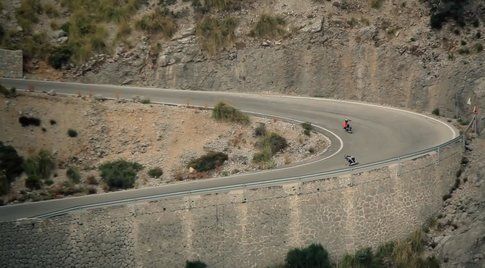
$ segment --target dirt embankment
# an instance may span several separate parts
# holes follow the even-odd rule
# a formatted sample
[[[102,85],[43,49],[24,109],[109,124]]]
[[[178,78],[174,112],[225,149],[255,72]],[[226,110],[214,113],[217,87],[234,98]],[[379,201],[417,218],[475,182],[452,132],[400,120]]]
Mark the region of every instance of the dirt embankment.
[[[85,178],[94,176],[99,183],[91,192],[102,192],[108,190],[99,177],[98,166],[105,162],[121,159],[137,162],[143,165],[144,169],[138,173],[135,188],[160,185],[186,179],[225,176],[266,168],[277,167],[315,157],[329,146],[329,140],[321,134],[314,132],[309,136],[305,135],[301,126],[275,120],[251,117],[251,123],[247,125],[219,122],[211,118],[211,111],[123,101],[99,101],[86,97],[51,96],[40,93],[25,93],[18,97],[6,99],[1,96],[0,109],[0,141],[13,146],[24,159],[34,155],[42,149],[49,151],[54,155],[57,168],[52,179],[54,184],[50,186],[44,185],[43,189],[61,184],[67,180],[66,171],[67,167],[76,167],[81,172],[81,184],[88,184]],[[255,145],[260,138],[254,136],[254,129],[264,122],[267,132],[275,132],[287,139],[288,146],[285,150],[276,154],[264,167],[252,161],[254,155],[258,150]],[[228,160],[221,166],[212,171],[201,173],[194,171],[190,174],[187,166],[190,161],[211,151],[228,154]],[[10,193],[3,200],[7,202],[26,194],[25,181],[25,174],[13,182]],[[19,122],[20,115],[40,119],[40,125],[23,127]],[[150,169],[155,167],[163,169],[163,175],[159,178],[152,178],[147,174]],[[68,133],[69,129],[76,131],[78,137],[70,137]]]

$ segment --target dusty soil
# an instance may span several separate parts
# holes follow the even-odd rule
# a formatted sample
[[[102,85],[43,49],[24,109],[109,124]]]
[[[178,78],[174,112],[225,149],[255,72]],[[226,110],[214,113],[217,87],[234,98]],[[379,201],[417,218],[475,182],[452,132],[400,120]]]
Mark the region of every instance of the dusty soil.
[[[252,162],[253,154],[259,151],[254,147],[259,138],[253,136],[254,130],[258,124],[264,123],[268,131],[276,132],[287,139],[289,146],[282,152],[275,155],[269,167],[277,167],[312,158],[325,151],[329,144],[329,140],[321,134],[314,132],[309,136],[304,135],[302,127],[281,121],[252,117],[248,126],[215,121],[211,116],[211,111],[123,101],[98,101],[87,96],[81,97],[51,96],[44,93],[23,93],[16,98],[6,99],[0,96],[0,141],[12,146],[25,158],[37,153],[42,148],[54,153],[58,167],[53,179],[55,187],[67,180],[65,173],[68,166],[78,167],[81,172],[83,184],[87,185],[86,178],[93,175],[100,184],[89,186],[95,188],[95,192],[104,192],[106,188],[99,177],[97,167],[104,162],[119,159],[138,162],[145,167],[139,172],[135,188],[160,185],[186,179],[224,176],[266,168]],[[229,158],[221,167],[208,173],[189,175],[187,165],[191,160],[210,151],[225,152]],[[26,194],[25,175],[13,182],[11,193],[3,197],[6,202],[14,200]],[[34,117],[41,119],[41,126],[22,127],[17,119],[22,115]],[[150,168],[161,167],[164,173],[161,178],[150,178],[147,173]],[[78,131],[78,136],[74,138],[67,136],[68,128]],[[53,125],[50,120],[56,120]]]

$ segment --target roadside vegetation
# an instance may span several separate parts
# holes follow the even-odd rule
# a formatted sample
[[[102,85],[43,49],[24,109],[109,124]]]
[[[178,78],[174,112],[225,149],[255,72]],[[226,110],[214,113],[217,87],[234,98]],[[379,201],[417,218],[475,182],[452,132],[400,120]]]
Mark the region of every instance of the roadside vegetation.
[[[310,136],[311,135],[311,131],[313,131],[313,127],[311,123],[309,122],[305,122],[301,124],[302,128],[303,128],[303,132],[306,136]]]
[[[224,162],[228,160],[228,155],[224,153],[220,152],[210,152],[202,156],[191,161],[188,165],[189,169],[190,167],[192,168],[199,172],[204,172],[212,170],[223,165]]]
[[[219,102],[214,108],[212,112],[212,117],[218,121],[222,121],[243,124],[249,124],[250,120],[248,116],[240,111],[229,105],[223,102]]]
[[[163,170],[161,168],[157,167],[153,168],[148,171],[148,175],[153,178],[160,178],[163,174]]]
[[[143,169],[143,167],[141,164],[134,162],[130,162],[123,160],[117,160],[102,164],[99,168],[100,173],[103,180],[108,186],[109,190],[124,189],[132,188],[133,187],[139,171]]]
[[[263,136],[261,136],[259,141],[254,146],[260,151],[253,155],[253,162],[259,164],[263,168],[270,168],[274,166],[274,164],[272,161],[272,157],[276,154],[284,150],[288,145],[286,139],[278,134],[273,132],[268,132]]]
[[[351,254],[346,254],[338,260],[331,260],[327,251],[319,244],[313,244],[304,248],[297,248],[289,250],[286,256],[284,264],[274,266],[277,267],[295,268],[308,267],[312,267],[329,268],[333,267],[340,268],[366,268],[389,267],[409,267],[432,268],[436,268],[440,267],[439,262],[434,256],[426,256],[423,254],[425,242],[424,235],[422,230],[417,230],[411,234],[408,238],[400,241],[386,243],[378,247],[375,251],[370,247],[360,249]]]
[[[4,86],[0,85],[0,94],[6,97],[7,98],[13,98],[17,96],[16,89],[17,88],[13,87],[9,89],[5,88]]]

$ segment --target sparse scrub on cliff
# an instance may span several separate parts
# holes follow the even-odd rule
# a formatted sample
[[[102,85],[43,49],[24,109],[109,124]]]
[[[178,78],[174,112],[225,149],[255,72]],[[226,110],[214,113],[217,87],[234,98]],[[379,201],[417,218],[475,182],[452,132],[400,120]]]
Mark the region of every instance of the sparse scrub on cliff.
[[[266,14],[262,14],[259,18],[257,23],[254,26],[250,32],[250,36],[263,39],[275,39],[283,37],[287,33],[285,28],[286,22],[283,17],[278,16],[274,16]]]
[[[213,11],[233,11],[240,10],[242,7],[244,3],[251,2],[247,0],[203,0],[205,1],[197,0],[188,0],[186,1],[191,1],[192,6],[195,12],[202,13],[207,13]]]
[[[154,34],[161,33],[164,37],[168,38],[173,36],[177,30],[177,25],[175,21],[172,17],[167,9],[157,8],[156,10],[148,14],[144,15],[141,19],[136,22],[136,26],[140,29],[149,33]]]
[[[231,17],[221,18],[206,16],[202,20],[198,22],[196,29],[196,33],[200,40],[202,48],[210,54],[214,54],[218,51],[231,46],[235,43],[236,39],[234,32],[237,26],[237,20]]]
[[[286,256],[285,263],[285,267],[289,268],[312,267],[328,268],[332,267],[329,259],[328,252],[319,244],[313,244],[305,248],[299,249],[293,249],[289,251]]]
[[[227,154],[220,152],[210,152],[198,158],[191,161],[188,165],[188,167],[192,167],[193,168],[199,172],[209,171],[214,169],[222,165],[228,158]]]
[[[135,162],[130,162],[123,160],[118,160],[109,162],[102,164],[99,168],[101,174],[101,178],[105,181],[108,186],[110,190],[115,189],[125,189],[133,187],[138,173],[144,167],[140,164]]]
[[[32,24],[39,22],[38,16],[43,13],[43,9],[40,0],[22,0],[20,5],[16,11],[16,18],[19,25],[21,26],[23,31],[27,33],[30,33],[32,29]]]
[[[221,121],[237,123],[242,124],[248,124],[250,121],[249,117],[245,114],[231,106],[223,102],[219,102],[213,109],[212,113],[212,117],[217,120]]]

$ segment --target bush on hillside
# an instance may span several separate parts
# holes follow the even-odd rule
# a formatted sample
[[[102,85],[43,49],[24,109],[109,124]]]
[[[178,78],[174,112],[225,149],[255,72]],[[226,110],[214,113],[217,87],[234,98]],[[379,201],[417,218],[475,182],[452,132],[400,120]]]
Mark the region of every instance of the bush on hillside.
[[[154,168],[153,168],[148,171],[148,175],[153,178],[158,178],[162,176],[163,174],[163,170],[161,168],[157,167],[156,167]]]
[[[72,55],[72,48],[66,45],[65,45],[58,47],[54,48],[51,54],[48,58],[48,63],[53,67],[56,69],[59,69],[68,64]]]
[[[18,119],[18,120],[22,127],[33,126],[40,126],[41,122],[41,120],[37,118],[33,117],[21,116]]]
[[[10,184],[9,180],[8,180],[4,170],[1,170],[0,168],[0,195],[4,195],[4,194],[8,193]]]
[[[173,36],[177,30],[177,25],[175,21],[169,13],[167,9],[156,8],[156,10],[148,14],[143,16],[141,19],[136,22],[136,26],[140,29],[147,32],[152,34],[161,33],[165,37],[169,38]]]
[[[231,46],[236,42],[235,30],[237,26],[237,22],[234,18],[228,17],[222,19],[208,16],[202,19],[197,25],[196,29],[196,33],[199,38],[201,42],[202,48],[210,54],[214,54],[218,51]]]
[[[140,164],[135,162],[130,162],[123,160],[117,160],[115,161],[109,162],[102,164],[99,168],[103,181],[108,185],[109,189],[125,189],[133,187],[138,173],[144,167]]]
[[[314,267],[325,268],[330,268],[331,266],[329,258],[328,253],[320,244],[314,244],[302,249],[293,249],[288,252],[286,258],[285,262],[285,266],[289,268]]]
[[[273,155],[284,150],[288,145],[288,144],[285,138],[276,133],[272,132],[271,132],[266,135],[257,143],[257,147],[261,149],[269,148],[270,153]]]
[[[23,168],[26,173],[28,177],[33,177],[41,179],[46,180],[50,178],[55,168],[55,160],[51,153],[45,150],[41,150],[38,154],[27,159],[24,163]]]
[[[266,129],[266,127],[264,123],[259,123],[257,127],[254,130],[254,134],[252,134],[256,137],[258,137],[265,136],[267,132]]]
[[[67,133],[69,137],[74,138],[78,136],[78,132],[77,131],[72,129],[68,129]]]
[[[72,183],[78,184],[81,180],[81,176],[78,169],[74,167],[68,167],[68,169],[66,171],[66,175]]]
[[[227,154],[220,152],[210,152],[198,158],[192,160],[188,165],[188,167],[192,167],[193,168],[199,172],[209,171],[214,169],[222,165],[228,158]]]
[[[200,261],[186,261],[185,268],[206,268],[207,266],[206,264]]]
[[[212,112],[212,116],[214,119],[222,121],[238,123],[243,124],[248,124],[250,121],[248,116],[231,106],[223,102],[219,102],[214,108]]]
[[[286,24],[285,20],[281,17],[277,16],[273,16],[266,14],[262,14],[259,18],[258,22],[254,26],[250,32],[250,36],[263,39],[275,39],[283,37],[286,33],[285,28]]]

